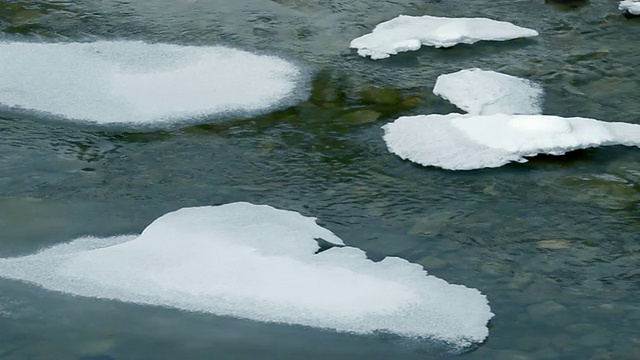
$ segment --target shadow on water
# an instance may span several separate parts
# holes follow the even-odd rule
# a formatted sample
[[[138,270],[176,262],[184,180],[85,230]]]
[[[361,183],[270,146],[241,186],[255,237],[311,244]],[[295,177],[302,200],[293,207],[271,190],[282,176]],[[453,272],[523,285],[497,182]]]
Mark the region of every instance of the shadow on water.
[[[570,11],[585,7],[589,5],[590,1],[588,0],[545,0],[545,4],[548,4],[558,10],[563,11]]]

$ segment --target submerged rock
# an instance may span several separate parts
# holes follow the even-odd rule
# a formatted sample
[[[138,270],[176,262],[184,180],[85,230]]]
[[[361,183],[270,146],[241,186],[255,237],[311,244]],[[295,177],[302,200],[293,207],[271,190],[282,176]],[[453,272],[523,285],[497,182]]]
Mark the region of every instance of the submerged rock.
[[[373,123],[379,119],[381,115],[379,112],[368,109],[363,109],[359,110],[356,110],[352,112],[347,113],[341,116],[341,118],[345,124],[352,125],[357,125]]]
[[[364,89],[359,92],[359,95],[363,103],[373,104],[380,105],[399,105],[403,103],[404,99],[403,94],[399,90],[395,89],[384,88],[376,87],[371,86]]]
[[[556,250],[569,248],[571,246],[571,242],[570,240],[562,239],[556,239],[552,240],[542,240],[537,242],[537,247],[540,249],[545,249]]]

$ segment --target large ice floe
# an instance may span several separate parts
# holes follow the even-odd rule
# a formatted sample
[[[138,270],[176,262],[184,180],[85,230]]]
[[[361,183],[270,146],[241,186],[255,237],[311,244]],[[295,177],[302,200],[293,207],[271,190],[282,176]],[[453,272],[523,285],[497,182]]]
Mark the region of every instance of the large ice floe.
[[[625,11],[632,15],[640,15],[640,1],[636,0],[624,0],[619,2],[619,10]]]
[[[163,306],[270,322],[302,325],[362,334],[382,332],[446,342],[458,349],[483,341],[488,335],[487,323],[492,316],[486,297],[475,289],[453,284],[427,274],[421,266],[396,257],[388,257],[378,262],[367,259],[364,252],[357,248],[345,246],[342,240],[328,230],[317,225],[314,218],[305,217],[298,213],[250,203],[232,203],[220,206],[184,208],[158,218],[138,236],[124,236],[109,238],[82,238],[24,257],[0,259],[0,276],[34,283],[48,289],[84,296]],[[317,239],[322,239],[322,252]]]
[[[152,44],[136,41],[99,41],[90,43],[44,43],[0,42],[0,106],[45,112],[66,118],[102,124],[129,123],[142,125],[162,123],[227,113],[249,113],[269,109],[294,96],[302,72],[293,64],[283,59],[220,46],[183,46],[167,44]]]
[[[544,92],[541,86],[531,81],[493,71],[486,71],[476,68],[463,70],[454,73],[439,75],[433,90],[434,94],[442,97],[468,113],[474,115],[507,114],[541,114]]]
[[[511,23],[483,18],[451,18],[428,16],[412,16],[400,15],[394,19],[378,24],[371,33],[359,37],[351,41],[350,48],[357,49],[358,54],[364,57],[369,56],[373,59],[384,59],[401,52],[418,50],[422,45],[439,47],[451,47],[457,44],[472,44],[483,40],[502,41],[520,38],[537,36],[538,32],[534,30],[517,26]]]
[[[463,115],[459,114],[404,116],[384,126],[384,139],[390,152],[416,163],[426,166],[433,166],[453,170],[466,170],[499,167],[510,162],[527,162],[526,158],[540,154],[560,155],[573,150],[610,145],[640,146],[640,125],[616,122],[606,122],[581,117],[566,118],[544,115]]]

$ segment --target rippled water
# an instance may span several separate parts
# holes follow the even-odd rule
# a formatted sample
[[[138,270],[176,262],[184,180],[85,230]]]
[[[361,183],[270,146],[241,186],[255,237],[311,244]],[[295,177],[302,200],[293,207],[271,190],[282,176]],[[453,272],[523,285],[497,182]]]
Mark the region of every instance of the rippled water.
[[[640,60],[640,20],[622,17],[614,0],[596,0],[572,9],[530,0],[464,1],[389,1],[216,0],[86,1],[0,1],[0,40],[53,40],[132,39],[183,44],[223,44],[280,55],[300,61],[314,77],[311,100],[284,110],[248,119],[226,119],[213,123],[156,131],[88,126],[0,109],[0,257],[24,254],[85,234],[100,236],[139,232],[160,214],[186,206],[245,201],[263,203],[313,216],[348,243],[366,250],[373,259],[395,254],[421,264],[434,275],[481,290],[488,296],[494,313],[487,342],[458,357],[466,359],[640,359],[640,150],[619,146],[581,151],[562,157],[537,157],[528,163],[478,171],[454,172],[416,166],[387,152],[380,127],[401,114],[448,113],[456,109],[430,93],[437,75],[471,67],[500,71],[541,82],[547,91],[544,113],[640,123],[640,76],[636,68]],[[0,359],[211,359],[429,359],[449,356],[389,338],[355,336],[305,328],[267,324],[164,309],[68,296],[12,281],[0,280]],[[377,62],[361,58],[347,48],[350,40],[398,14],[492,17],[539,30],[538,38],[500,43],[487,42],[444,50],[428,48]]]

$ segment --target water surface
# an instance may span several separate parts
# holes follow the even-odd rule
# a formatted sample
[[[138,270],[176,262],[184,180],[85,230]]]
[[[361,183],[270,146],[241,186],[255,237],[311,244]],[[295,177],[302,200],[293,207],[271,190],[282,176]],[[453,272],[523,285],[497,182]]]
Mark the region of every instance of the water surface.
[[[90,126],[25,112],[0,109],[0,257],[21,255],[84,235],[105,236],[139,232],[158,216],[181,207],[246,201],[293,210],[318,218],[320,224],[376,259],[393,254],[421,264],[431,273],[452,282],[474,287],[488,295],[494,314],[487,342],[457,357],[467,359],[637,359],[640,355],[640,235],[640,151],[634,148],[614,147],[579,151],[563,157],[546,156],[496,169],[456,172],[418,166],[387,152],[380,127],[400,115],[451,112],[457,109],[430,93],[437,75],[475,66],[541,82],[546,90],[545,113],[640,123],[640,76],[637,71],[640,54],[640,20],[624,18],[611,0],[592,0],[585,6],[567,10],[539,1],[341,1],[251,0],[236,2],[218,0],[86,1],[0,1],[0,39],[28,41],[80,41],[120,39],[195,45],[225,45],[277,55],[297,61],[314,75],[311,99],[281,111],[250,118],[212,119],[209,123],[152,130]],[[14,281],[0,280],[0,359],[170,359],[181,358],[258,359],[431,359],[452,356],[437,348],[428,348],[381,336],[365,337],[306,328],[268,324],[59,294]],[[349,41],[396,15],[484,16],[539,30],[538,38],[500,43],[487,42],[444,50],[427,48],[380,61],[361,58],[348,48]]]

